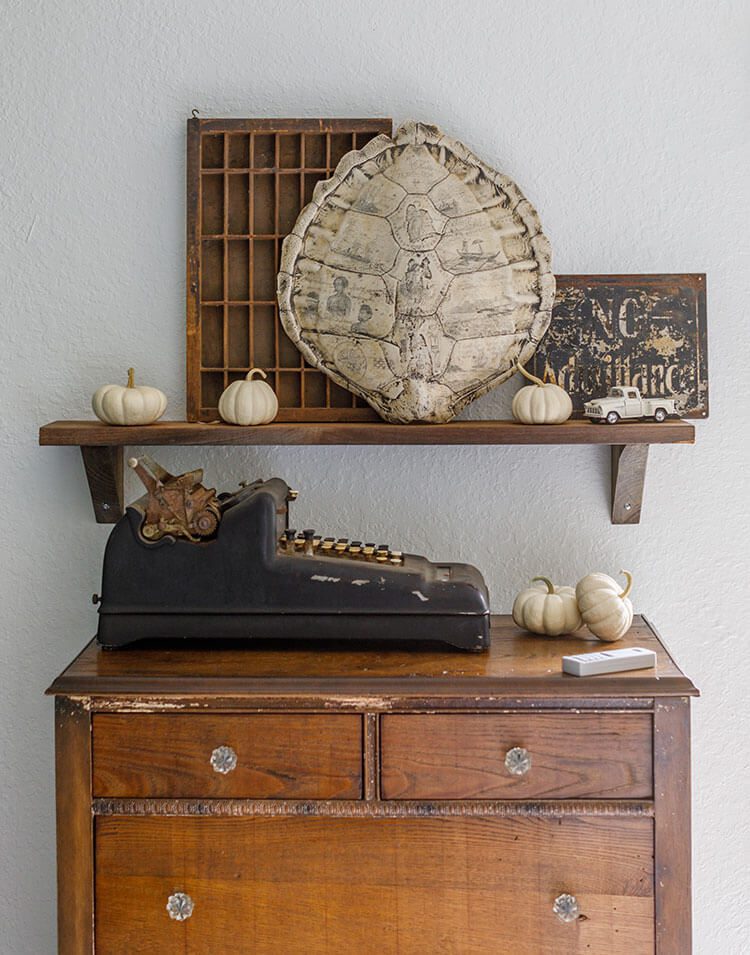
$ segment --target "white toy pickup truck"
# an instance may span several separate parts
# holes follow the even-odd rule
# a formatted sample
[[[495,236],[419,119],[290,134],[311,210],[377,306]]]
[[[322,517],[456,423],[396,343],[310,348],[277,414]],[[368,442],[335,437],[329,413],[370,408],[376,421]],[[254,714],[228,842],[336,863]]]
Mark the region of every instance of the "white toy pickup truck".
[[[662,422],[670,415],[676,415],[674,399],[658,398],[642,398],[638,389],[630,387],[612,387],[605,398],[595,399],[584,404],[584,416],[599,422],[614,424],[623,419],[650,417],[654,418],[656,422]]]

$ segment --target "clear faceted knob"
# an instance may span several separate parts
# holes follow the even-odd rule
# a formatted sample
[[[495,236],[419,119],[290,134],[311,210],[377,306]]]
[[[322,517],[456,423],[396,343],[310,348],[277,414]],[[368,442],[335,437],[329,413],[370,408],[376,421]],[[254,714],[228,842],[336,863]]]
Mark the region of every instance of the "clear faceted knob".
[[[575,922],[578,918],[580,913],[578,903],[576,897],[567,893],[563,893],[554,900],[553,909],[554,914],[563,922],[568,923]]]
[[[194,909],[194,903],[190,896],[185,893],[179,892],[169,896],[166,908],[170,918],[173,920],[181,922],[191,917]]]
[[[520,776],[524,775],[531,769],[531,757],[529,753],[525,748],[519,747],[514,747],[506,753],[504,764],[506,769],[511,775]]]
[[[227,774],[233,771],[237,765],[237,755],[234,749],[229,746],[223,745],[213,750],[211,755],[210,762],[215,772],[222,774]]]

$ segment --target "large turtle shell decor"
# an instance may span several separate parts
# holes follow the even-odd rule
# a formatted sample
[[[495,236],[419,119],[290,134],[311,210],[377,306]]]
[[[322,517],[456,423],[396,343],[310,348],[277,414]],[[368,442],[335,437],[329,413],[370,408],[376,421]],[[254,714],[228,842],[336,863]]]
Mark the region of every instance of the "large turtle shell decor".
[[[549,242],[542,233],[538,215],[512,180],[487,166],[461,143],[445,135],[435,126],[408,122],[391,137],[381,135],[341,159],[332,178],[316,185],[312,202],[302,210],[291,234],[284,240],[278,286],[281,319],[286,331],[309,362],[341,385],[364,398],[384,419],[394,422],[446,422],[470,402],[511,376],[516,362],[527,362],[550,323],[555,287]]]

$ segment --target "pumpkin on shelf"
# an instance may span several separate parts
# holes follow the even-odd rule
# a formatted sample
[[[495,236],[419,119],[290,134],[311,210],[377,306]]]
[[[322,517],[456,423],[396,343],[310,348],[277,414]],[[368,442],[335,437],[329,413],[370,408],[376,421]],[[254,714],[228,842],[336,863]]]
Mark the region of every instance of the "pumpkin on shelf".
[[[558,636],[574,632],[582,627],[582,621],[578,606],[574,589],[566,586],[556,587],[547,577],[539,576],[532,578],[532,586],[518,594],[512,607],[512,617],[517,626],[533,633],[549,636]]]
[[[104,424],[122,426],[140,426],[153,424],[163,415],[167,405],[166,395],[158,389],[150,386],[135,385],[134,376],[134,368],[129,368],[126,386],[113,384],[101,386],[92,396],[92,407],[95,414]]]
[[[522,364],[516,363],[516,369],[533,384],[523,387],[515,394],[512,404],[512,413],[514,418],[521,423],[534,425],[539,424],[560,424],[569,419],[573,409],[572,401],[569,395],[564,389],[553,383],[546,383],[526,370]]]
[[[221,395],[218,406],[219,416],[227,423],[244,426],[260,425],[270,423],[278,414],[278,399],[271,387],[263,380],[255,379],[254,375],[260,375],[262,379],[266,379],[267,375],[262,369],[254,368],[247,373],[245,379],[232,382]]]
[[[630,628],[633,618],[633,608],[628,596],[631,590],[633,581],[632,575],[624,569],[621,573],[626,579],[627,583],[624,589],[611,577],[602,573],[592,573],[581,579],[576,586],[576,596],[583,621],[592,634],[606,642],[613,642],[622,638]]]

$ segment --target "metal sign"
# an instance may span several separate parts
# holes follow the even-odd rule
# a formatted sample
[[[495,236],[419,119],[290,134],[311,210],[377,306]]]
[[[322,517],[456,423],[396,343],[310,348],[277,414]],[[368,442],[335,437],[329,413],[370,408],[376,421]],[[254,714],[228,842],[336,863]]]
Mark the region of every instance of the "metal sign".
[[[580,416],[585,401],[604,395],[612,385],[629,385],[638,388],[644,396],[663,396],[675,399],[677,411],[682,417],[701,418],[708,416],[708,385],[706,317],[706,278],[704,274],[667,274],[663,275],[557,275],[557,291],[551,324],[530,364],[531,370],[545,381],[555,382],[569,392],[573,401],[574,413]]]

